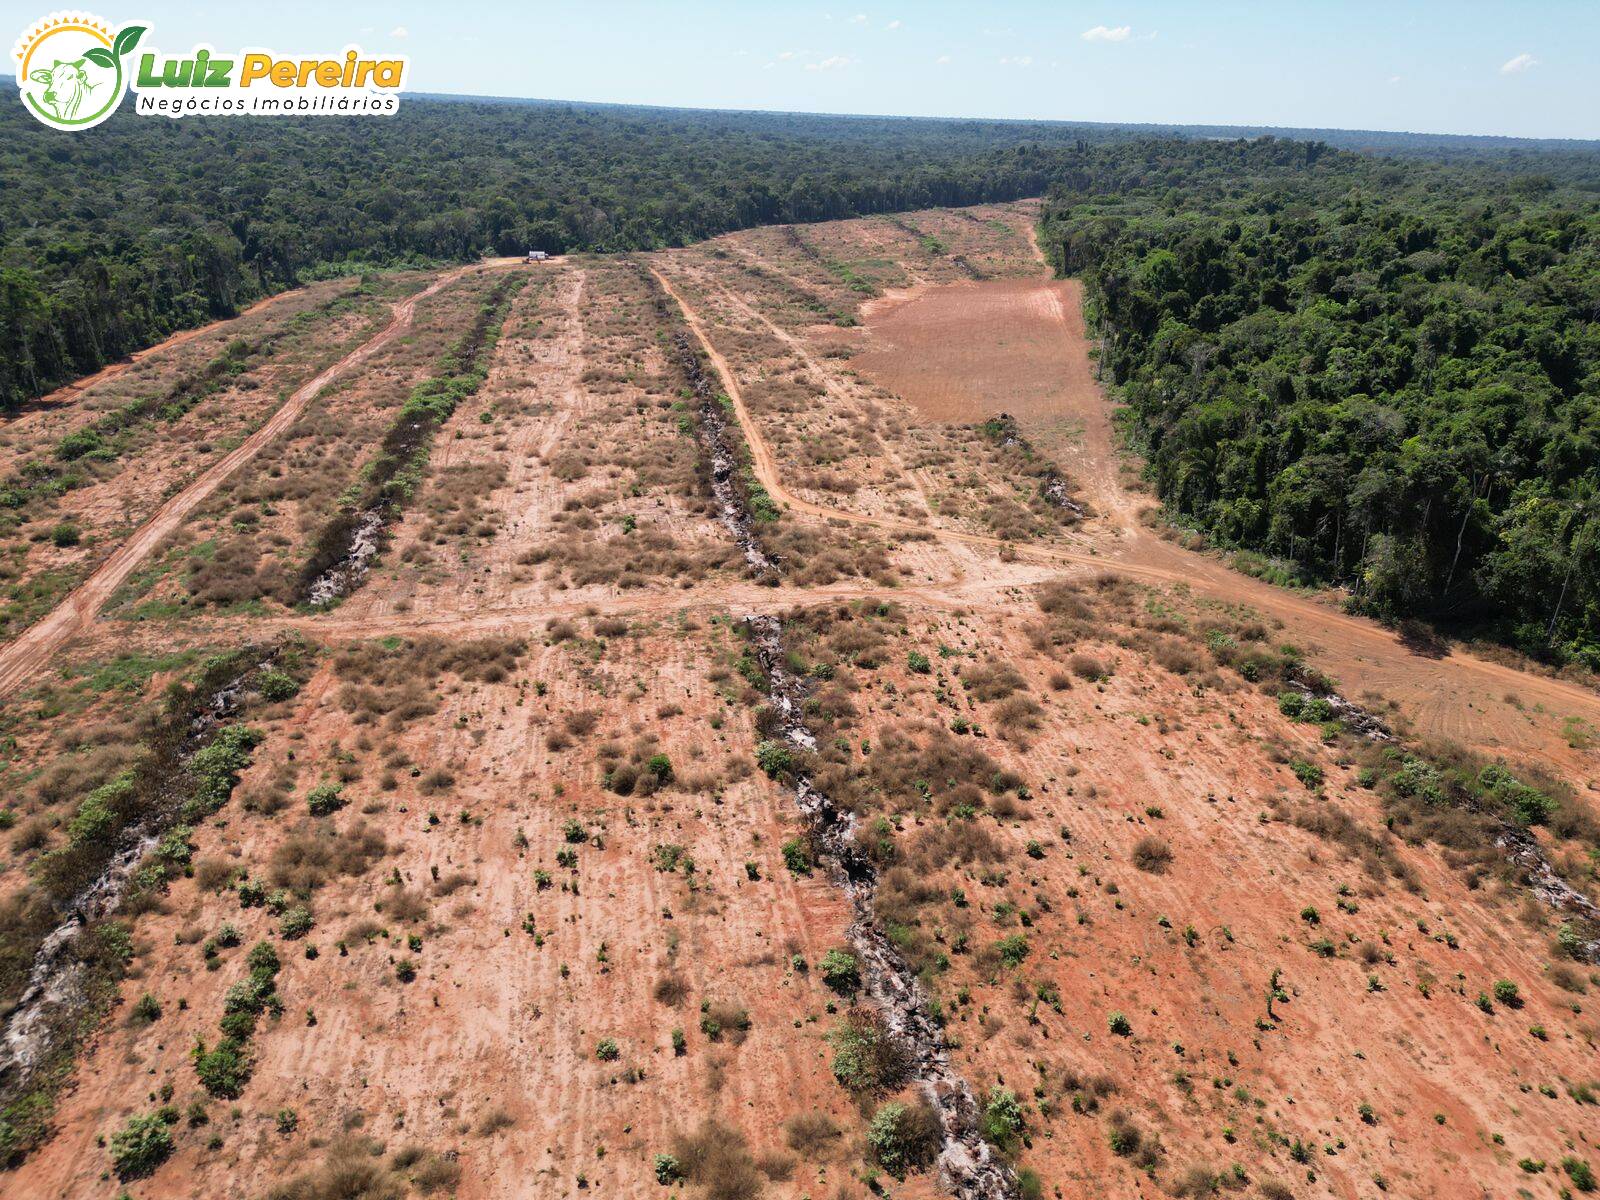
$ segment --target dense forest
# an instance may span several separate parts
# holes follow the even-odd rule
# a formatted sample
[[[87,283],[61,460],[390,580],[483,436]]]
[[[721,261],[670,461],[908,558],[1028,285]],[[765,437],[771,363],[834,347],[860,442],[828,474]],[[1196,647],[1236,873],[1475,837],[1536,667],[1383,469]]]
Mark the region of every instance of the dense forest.
[[[1060,160],[1083,142],[1083,130],[1015,123],[815,117],[550,104],[467,103],[409,99],[395,118],[160,120],[122,112],[89,136],[65,137],[39,126],[17,105],[0,105],[0,405],[9,408],[162,337],[314,275],[369,264],[462,259],[487,252],[650,249],[763,223],[812,221],[930,206],[1004,200],[1043,193]]]
[[[242,303],[314,276],[371,265],[462,259],[486,252],[657,249],[756,224],[805,221],[1040,195],[1093,148],[1159,134],[1201,139],[1249,132],[1222,127],[1123,127],[1093,123],[937,120],[658,109],[627,106],[409,97],[394,118],[165,120],[120,113],[88,137],[65,137],[41,127],[18,105],[0,105],[0,409],[10,408],[181,328],[235,312]],[[1346,147],[1447,158],[1521,158],[1559,174],[1593,165],[1592,148],[1579,144],[1330,130],[1327,137]]]
[[[1082,124],[840,117],[411,98],[394,119],[167,121],[120,114],[86,138],[41,130],[18,105],[0,106],[0,409],[11,408],[165,335],[311,277],[381,265],[522,252],[661,248],[748,226],[1049,195],[1044,238],[1058,268],[1085,276],[1108,368],[1168,509],[1221,543],[1290,559],[1316,579],[1347,584],[1370,611],[1481,629],[1539,655],[1600,665],[1600,161],[1594,146],[1347,132],[1325,140],[1227,139],[1221,129],[1158,130]],[[1406,156],[1365,157],[1339,145]]]
[[[1062,180],[1047,206],[1044,237],[1057,267],[1084,276],[1108,378],[1126,404],[1129,429],[1170,512],[1223,545],[1258,550],[1293,562],[1315,579],[1347,584],[1366,611],[1490,634],[1536,655],[1600,667],[1600,201],[1582,170],[1551,175],[1468,166],[1367,159],[1304,143],[1196,143],[1176,156],[1130,146],[1092,153]]]

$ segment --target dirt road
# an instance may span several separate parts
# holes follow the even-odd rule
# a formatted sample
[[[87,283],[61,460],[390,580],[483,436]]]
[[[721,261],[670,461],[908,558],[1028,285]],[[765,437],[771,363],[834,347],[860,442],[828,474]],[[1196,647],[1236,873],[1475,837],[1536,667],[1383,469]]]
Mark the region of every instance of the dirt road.
[[[718,373],[751,449],[754,472],[764,488],[782,505],[809,516],[995,549],[1005,546],[1026,563],[1115,571],[1151,583],[1184,585],[1224,603],[1246,604],[1283,623],[1285,639],[1295,642],[1352,697],[1379,696],[1396,702],[1419,733],[1451,739],[1486,753],[1549,762],[1580,786],[1600,784],[1600,766],[1593,752],[1571,746],[1563,735],[1563,720],[1574,716],[1600,728],[1600,697],[1578,685],[1522,671],[1459,651],[1438,659],[1419,656],[1378,623],[1343,612],[1326,599],[1281,589],[1232,570],[1216,560],[1160,539],[1138,519],[1149,500],[1128,491],[1117,477],[1117,450],[1108,406],[1093,377],[1078,282],[1039,278],[1031,288],[1012,280],[921,288],[878,308],[874,319],[895,312],[904,326],[925,325],[934,335],[903,347],[915,373],[864,371],[902,394],[918,378],[941,377],[941,388],[968,392],[982,410],[962,415],[964,421],[992,415],[987,392],[1008,387],[1004,360],[1014,356],[1018,328],[1037,323],[1060,367],[1054,395],[1056,426],[1073,430],[1071,442],[1045,447],[1062,460],[1099,515],[1083,533],[1083,549],[1018,545],[1002,539],[832,508],[802,499],[788,490],[768,443],[748,409],[733,371],[708,334],[704,319],[658,269],[655,276],[675,300]],[[970,310],[976,297],[993,306],[994,292],[1008,311],[992,327],[1006,330],[1007,346],[944,336],[955,314],[950,309]],[[916,305],[932,311],[906,313]]]
[[[0,650],[0,696],[8,695],[40,670],[59,647],[90,624],[110,597],[162,540],[178,528],[189,513],[211,496],[228,478],[295,423],[310,402],[331,383],[378,351],[411,325],[417,303],[480,266],[457,268],[396,305],[390,322],[372,338],[298,388],[257,431],[164,504],[57,607]]]

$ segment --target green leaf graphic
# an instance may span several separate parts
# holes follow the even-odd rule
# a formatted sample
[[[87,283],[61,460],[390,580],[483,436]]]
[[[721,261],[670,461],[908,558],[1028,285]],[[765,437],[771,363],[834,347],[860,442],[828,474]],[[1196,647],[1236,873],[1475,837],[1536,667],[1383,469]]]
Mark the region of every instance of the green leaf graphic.
[[[102,47],[93,47],[85,52],[84,58],[100,67],[111,68],[115,66],[115,61],[110,51]]]
[[[143,26],[130,26],[120,30],[114,41],[114,53],[119,58],[124,56],[131,52],[148,28]]]

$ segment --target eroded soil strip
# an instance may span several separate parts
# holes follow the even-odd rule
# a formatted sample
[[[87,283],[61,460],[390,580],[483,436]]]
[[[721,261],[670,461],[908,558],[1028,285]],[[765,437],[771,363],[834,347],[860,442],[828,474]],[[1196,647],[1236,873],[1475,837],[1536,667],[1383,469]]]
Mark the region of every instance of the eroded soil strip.
[[[842,810],[803,773],[793,774],[796,803],[808,823],[813,843],[851,904],[853,917],[848,936],[862,965],[863,984],[887,1031],[905,1049],[911,1078],[939,1114],[941,1132],[940,1179],[959,1200],[1008,1200],[1016,1194],[1016,1180],[1009,1167],[995,1156],[979,1130],[978,1106],[968,1083],[952,1068],[941,1028],[932,1018],[926,996],[913,971],[883,933],[876,915],[877,872],[857,847],[855,815]],[[723,518],[753,567],[776,576],[777,561],[761,547],[750,511],[733,483],[734,456],[727,444],[722,403],[686,333],[674,333],[674,346],[700,405],[701,426],[712,461],[713,484]],[[762,670],[784,740],[802,751],[815,750],[816,742],[803,720],[804,685],[784,665],[781,622],[774,616],[748,616],[743,622]]]
[[[303,598],[313,606],[326,605],[349,594],[363,583],[371,564],[385,542],[387,530],[417,486],[437,432],[464,398],[475,393],[486,375],[485,362],[495,346],[510,302],[527,278],[510,276],[496,284],[465,335],[446,357],[441,372],[414,391],[387,432],[378,453],[367,470],[360,501],[325,524],[304,573]]]
[[[999,1159],[979,1131],[978,1105],[968,1083],[951,1065],[941,1026],[931,1016],[925,993],[912,970],[883,933],[874,908],[878,882],[876,868],[857,846],[855,814],[842,810],[803,773],[794,774],[795,801],[809,823],[812,841],[851,903],[853,916],[848,936],[861,963],[864,988],[884,1020],[886,1029],[908,1052],[912,1078],[939,1115],[942,1143],[939,1158],[940,1179],[959,1200],[1006,1200],[1016,1194],[1016,1180],[1008,1165]],[[783,738],[801,751],[813,750],[817,742],[802,718],[805,684],[785,667],[781,623],[775,616],[746,617],[744,625],[764,675]]]
[[[722,522],[741,548],[748,564],[762,577],[776,581],[777,561],[759,543],[754,535],[748,508],[735,483],[738,458],[728,431],[723,404],[687,334],[680,330],[673,334],[673,346],[680,368],[689,382],[697,403],[697,427],[707,455],[711,486]]]
[[[12,930],[10,936],[19,943],[36,937],[29,976],[0,1032],[0,1165],[13,1165],[46,1134],[55,1090],[63,1083],[79,1042],[99,1019],[108,989],[120,975],[123,961],[101,944],[102,924],[117,914],[130,895],[161,884],[174,861],[163,839],[207,815],[227,799],[259,733],[231,724],[263,672],[273,668],[279,648],[245,647],[211,666],[192,694],[173,705],[151,731],[146,759],[108,787],[121,786],[115,799],[103,801],[99,820],[114,827],[88,839],[91,853],[105,847],[103,863],[84,862],[81,870],[94,873],[54,909],[61,920],[49,930]]]

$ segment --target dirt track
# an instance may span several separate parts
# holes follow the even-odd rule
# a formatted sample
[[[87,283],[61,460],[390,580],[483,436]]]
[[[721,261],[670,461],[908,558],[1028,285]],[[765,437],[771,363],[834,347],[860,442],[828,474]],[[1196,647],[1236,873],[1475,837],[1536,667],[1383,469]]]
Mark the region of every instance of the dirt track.
[[[986,296],[994,330],[1016,331],[1030,324],[1048,340],[1062,367],[1053,393],[1058,415],[1046,425],[1054,435],[1069,427],[1075,435],[1044,447],[1062,461],[1103,519],[1092,523],[1084,550],[1016,545],[983,534],[937,530],[938,539],[997,549],[1007,545],[1025,562],[1111,570],[1153,583],[1183,584],[1222,602],[1247,604],[1284,623],[1285,632],[1353,696],[1374,693],[1398,702],[1420,733],[1452,739],[1487,752],[1542,759],[1557,765],[1580,786],[1599,778],[1593,754],[1571,748],[1561,736],[1560,719],[1574,715],[1600,725],[1600,698],[1581,686],[1521,671],[1458,651],[1438,660],[1414,654],[1392,632],[1369,620],[1344,613],[1325,601],[1265,584],[1157,537],[1139,522],[1139,509],[1150,502],[1127,491],[1117,478],[1117,454],[1109,412],[1092,375],[1078,283],[1039,279],[1030,289],[1012,280],[931,288],[875,305],[875,316],[918,305],[933,311],[895,324],[928,329],[931,336],[898,348],[900,356],[918,361],[913,373],[898,370],[896,353],[870,354],[864,373],[908,389],[919,379],[938,378],[942,393],[975,396],[972,412],[939,412],[950,419],[982,420],[1004,348],[948,338],[952,317],[970,309],[975,295]],[[659,269],[654,274],[677,302],[720,376],[750,445],[756,478],[779,503],[809,516],[870,526],[896,533],[926,533],[926,525],[827,507],[796,496],[786,488],[778,465],[747,405],[729,363],[712,342],[704,321]]]
[[[135,1191],[154,1200],[259,1195],[321,1159],[342,1128],[449,1156],[464,1200],[657,1193],[651,1159],[703,1115],[727,1121],[777,1166],[762,1195],[854,1199],[859,1114],[829,1073],[827,1032],[839,997],[803,967],[843,941],[849,916],[824,873],[796,874],[778,852],[795,831],[792,795],[754,767],[760,697],[739,697],[730,614],[836,610],[795,653],[822,661],[848,607],[887,638],[869,670],[838,666],[853,711],[833,732],[889,758],[860,815],[894,818],[901,872],[929,897],[916,924],[979,947],[951,955],[933,983],[953,1034],[952,1060],[973,1086],[1039,1084],[1024,1161],[1064,1195],[1181,1195],[1187,1164],[1243,1163],[1261,1183],[1287,1174],[1305,1198],[1355,1200],[1381,1169],[1395,1195],[1452,1195],[1456,1179],[1511,1194],[1522,1154],[1554,1160],[1585,1127],[1577,1099],[1532,1098],[1528,1081],[1589,1079],[1594,1025],[1547,976],[1551,927],[1492,884],[1466,883],[1437,848],[1385,838],[1418,881],[1413,892],[1267,805],[1340,813],[1381,832],[1385,813],[1346,755],[1252,684],[1163,666],[1148,604],[1171,603],[1196,650],[1211,598],[1269,613],[1352,693],[1371,684],[1429,729],[1595,771],[1558,741],[1559,715],[1595,711],[1588,693],[1467,657],[1419,661],[1381,628],[1168,544],[1139,521],[1148,499],[1124,487],[1072,280],[1031,283],[1021,238],[1006,279],[923,285],[866,307],[865,355],[830,357],[842,331],[775,324],[773,296],[667,254],[653,259],[733,403],[762,484],[804,529],[877,528],[901,574],[844,574],[828,585],[766,587],[719,566],[635,585],[567,584],[553,561],[519,570],[521,553],[552,541],[567,500],[609,484],[621,509],[683,536],[724,537],[670,474],[642,495],[605,469],[663,449],[661,405],[678,378],[639,366],[655,306],[630,268],[587,258],[509,316],[484,385],[435,448],[436,475],[477,461],[507,464],[485,502],[505,523],[440,543],[427,531],[427,485],[367,587],[331,612],[263,617],[197,606],[176,620],[94,620],[115,582],[50,614],[67,623],[11,676],[15,687],[49,657],[184,648],[296,630],[323,644],[396,635],[523,642],[499,679],[423,671],[411,645],[387,700],[363,645],[321,656],[297,698],[260,716],[266,736],[227,813],[194,829],[195,870],[139,921],[140,962],[120,993],[124,1010],[145,990],[166,1005],[157,1023],[109,1019],[86,1049],[49,1141],[17,1173],[18,1195],[104,1195],[108,1135],[166,1085],[204,1108],[189,1050],[212,1037],[243,952],[203,962],[197,939],[228,922],[250,941],[280,937],[273,912],[203,882],[213,863],[269,880],[323,835],[296,797],[335,769],[355,805],[327,833],[377,830],[387,847],[366,865],[298,875],[324,954],[283,954],[284,1021],[262,1022],[251,1089],[233,1111],[213,1104],[208,1128],[174,1128],[175,1155]],[[814,492],[764,381],[780,371],[805,377],[808,405],[839,413],[867,390],[850,372],[894,371],[899,354],[985,417],[1016,371],[1040,379],[1028,435],[1065,467],[1096,515],[1073,531],[1008,541],[900,510],[841,511]],[[945,780],[967,759],[930,738],[958,713],[985,729],[972,780],[1010,771],[1034,788],[1026,808],[984,819],[1001,872],[926,849],[951,821],[920,794],[897,812],[896,780]],[[1112,588],[1067,642],[1037,643],[1039,581],[1106,572],[1163,586]],[[1115,1082],[1114,1106],[1171,1148],[1158,1176],[1113,1152],[1093,1089],[1082,1113],[1067,1095],[1100,1071]],[[628,796],[595,770],[607,747],[671,754],[673,786]],[[1038,725],[1005,727],[1003,706],[972,691],[990,661],[1015,666]],[[829,1112],[848,1133],[816,1153],[788,1155],[787,1118]],[[203,496],[169,514],[190,488],[155,515],[115,556],[121,579]],[[415,315],[406,300],[380,336],[417,344],[465,288]],[[1523,982],[1521,1015],[1479,1013],[1470,994],[1499,977]],[[714,1040],[696,1020],[707,1001],[749,1009],[749,1035]],[[1025,968],[1000,970],[984,950],[1018,920],[1034,944]],[[546,460],[560,447],[613,438],[580,475],[562,479]],[[1310,900],[1323,905],[1336,954],[1301,952]],[[1111,664],[1099,682],[1053,678],[1072,649]],[[913,446],[899,398],[885,404],[884,455]],[[1287,1138],[1331,1148],[1306,1188]],[[1302,795],[1289,755],[1324,765],[1328,786]],[[1160,835],[1171,869],[1138,867],[1136,842]],[[235,476],[215,467],[211,508],[271,458]],[[413,930],[418,978],[402,984],[394,965]],[[654,860],[674,845],[699,863],[691,878]],[[1287,995],[1263,1027],[1262,988],[1282,975]],[[316,417],[326,371],[291,397]],[[937,1195],[930,1175],[892,1188],[909,1200]],[[442,547],[425,570],[402,557],[410,545]],[[938,648],[934,677],[916,671],[910,650]],[[1109,1011],[1129,1013],[1134,1033],[1106,1038]],[[989,315],[956,337],[976,295]],[[428,703],[393,721],[407,687]],[[70,709],[40,756],[68,742]],[[664,1000],[658,983],[681,975],[684,997]],[[616,1065],[596,1055],[602,1036],[621,1045]],[[1550,1025],[1550,1040],[1518,1033],[1531,1019]],[[574,850],[570,819],[598,835]],[[392,350],[351,388],[393,368]],[[657,425],[622,423],[638,407]]]
[[[0,695],[8,695],[40,670],[59,647],[90,624],[110,597],[162,540],[170,534],[229,477],[288,429],[321,391],[348,370],[366,360],[410,326],[417,303],[445,287],[476,267],[463,267],[442,276],[424,290],[397,303],[391,321],[372,338],[295,390],[265,423],[236,448],[165,503],[56,608],[0,650]]]
[[[1450,738],[1486,752],[1538,757],[1557,765],[1581,785],[1597,778],[1593,754],[1570,747],[1561,735],[1561,720],[1573,715],[1600,726],[1600,699],[1584,688],[1457,652],[1441,659],[1421,657],[1400,644],[1392,632],[1316,598],[1267,585],[1159,538],[1139,522],[1139,511],[1150,502],[1125,490],[1120,481],[1109,413],[1092,375],[1077,283],[1038,278],[1031,287],[1014,279],[919,288],[869,305],[869,331],[883,339],[862,362],[863,373],[899,388],[915,404],[918,381],[938,378],[945,418],[980,419],[992,405],[988,395],[1017,338],[1043,338],[1061,365],[1052,400],[1058,411],[1048,420],[1036,414],[1040,444],[1066,466],[1099,515],[1075,545],[1022,545],[992,536],[837,508],[800,497],[786,486],[783,470],[747,405],[733,369],[710,335],[704,318],[658,266],[650,270],[676,303],[720,376],[751,449],[755,475],[776,501],[794,513],[907,535],[988,551],[1006,550],[1019,561],[960,587],[960,603],[972,604],[978,592],[1012,588],[1043,568],[1110,569],[1150,583],[1181,584],[1222,602],[1247,604],[1283,622],[1285,632],[1352,695],[1375,694],[1397,701],[1420,733]],[[230,475],[286,429],[324,386],[398,335],[409,323],[414,304],[472,268],[462,268],[397,306],[394,319],[379,335],[296,391],[262,428],[164,506],[57,608],[0,652],[0,694],[9,693],[36,673],[64,642],[90,625],[105,602],[146,556]],[[423,618],[385,616],[387,631],[504,628],[526,626],[530,614],[489,609]],[[946,331],[981,296],[989,330],[1005,330],[1005,338],[951,339]],[[337,613],[292,624],[347,633],[369,630],[373,622]],[[621,598],[601,607],[634,610],[692,603],[690,595]],[[965,391],[985,412],[945,412],[951,396]],[[827,379],[830,368],[806,354],[809,367]],[[900,362],[913,356],[918,366],[907,376]],[[541,621],[560,607],[539,606]]]

